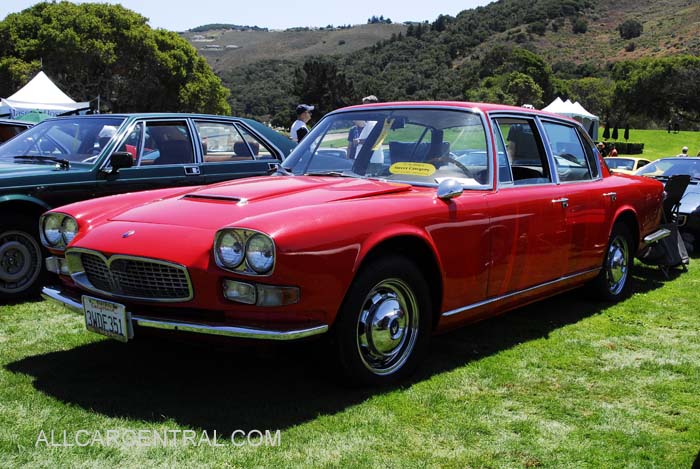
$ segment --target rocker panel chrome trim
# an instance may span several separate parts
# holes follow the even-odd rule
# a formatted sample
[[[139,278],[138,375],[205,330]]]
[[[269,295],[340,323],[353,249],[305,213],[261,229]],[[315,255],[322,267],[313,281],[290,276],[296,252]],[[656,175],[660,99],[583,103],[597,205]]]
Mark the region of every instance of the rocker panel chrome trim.
[[[596,268],[563,277],[556,280],[537,285],[521,290],[492,298],[456,309],[442,313],[441,316],[446,317],[452,316],[458,314],[483,306],[520,295],[559,283],[570,280],[577,277],[600,271],[600,268]]]

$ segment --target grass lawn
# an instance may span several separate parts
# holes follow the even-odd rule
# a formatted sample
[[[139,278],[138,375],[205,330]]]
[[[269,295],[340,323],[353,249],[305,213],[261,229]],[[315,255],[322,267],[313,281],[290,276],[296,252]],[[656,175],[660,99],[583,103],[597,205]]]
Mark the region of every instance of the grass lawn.
[[[628,467],[689,468],[700,465],[700,271],[697,257],[687,272],[666,281],[657,270],[638,265],[634,267],[633,296],[614,306],[587,301],[579,292],[572,292],[433,339],[428,359],[417,376],[403,386],[386,390],[350,390],[335,383],[321,347],[313,343],[269,347],[238,345],[225,347],[164,341],[124,345],[84,331],[81,318],[40,301],[0,307],[0,467],[251,467],[532,467],[595,468]],[[212,437],[215,430],[225,439],[236,430],[254,430],[280,432],[279,446],[218,442],[224,446],[181,444],[168,447],[136,447],[128,437],[115,444],[99,444],[83,447],[49,447],[45,439],[36,444],[41,431],[55,431],[54,444],[63,444],[62,431],[74,442],[78,431],[107,432],[189,430]]]
[[[633,156],[641,156],[654,160],[663,157],[674,156],[680,153],[683,146],[689,147],[689,156],[696,156],[700,149],[700,132],[686,131],[682,131],[677,134],[669,133],[665,130],[646,130],[630,129],[630,143],[644,143],[643,155],[630,155]],[[602,136],[603,128],[601,128],[598,135]],[[623,130],[621,130],[619,135],[623,135]],[[625,142],[622,138],[618,142]]]

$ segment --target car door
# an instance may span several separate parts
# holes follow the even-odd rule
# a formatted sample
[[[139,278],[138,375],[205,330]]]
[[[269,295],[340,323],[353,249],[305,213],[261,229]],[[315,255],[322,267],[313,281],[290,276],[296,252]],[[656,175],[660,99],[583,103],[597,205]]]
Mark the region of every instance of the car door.
[[[567,275],[600,267],[609,236],[609,223],[616,200],[616,192],[607,189],[602,177],[593,144],[579,127],[572,123],[543,119],[542,126],[551,155],[557,183],[557,199],[562,201],[560,207],[564,217],[564,228],[566,232],[564,239],[568,254],[563,274]]]
[[[137,121],[123,139],[117,144],[115,151],[131,153],[134,163],[131,168],[122,168],[117,173],[110,170],[109,161],[106,161],[97,184],[97,196],[103,196],[145,190],[182,186],[198,185],[204,182],[198,161],[193,132],[187,119],[150,119]]]
[[[490,212],[491,264],[488,286],[488,296],[492,298],[514,293],[561,278],[570,251],[565,243],[565,215],[560,198],[560,192],[553,177],[535,118],[515,116],[497,116],[492,121],[497,152],[498,170],[498,190],[490,194],[487,200]]]
[[[194,124],[201,144],[202,156],[201,172],[205,183],[209,184],[237,178],[262,175],[281,162],[277,152],[266,142],[250,129],[240,122],[197,119]]]

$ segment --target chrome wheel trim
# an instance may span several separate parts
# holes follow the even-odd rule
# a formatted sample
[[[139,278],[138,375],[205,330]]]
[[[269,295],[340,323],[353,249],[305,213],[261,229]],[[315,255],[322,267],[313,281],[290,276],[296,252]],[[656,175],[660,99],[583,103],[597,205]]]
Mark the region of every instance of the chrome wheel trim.
[[[629,248],[626,237],[620,235],[616,235],[611,242],[607,252],[605,267],[606,284],[609,292],[614,295],[619,294],[623,289],[629,273]]]
[[[369,371],[376,375],[389,375],[400,369],[412,354],[417,338],[420,313],[415,295],[409,286],[400,279],[393,278],[384,280],[373,287],[363,301],[357,323],[357,333],[356,337],[357,349],[362,362]]]
[[[40,275],[42,258],[40,247],[34,238],[22,231],[7,231],[0,234],[0,293],[18,293],[28,288]]]

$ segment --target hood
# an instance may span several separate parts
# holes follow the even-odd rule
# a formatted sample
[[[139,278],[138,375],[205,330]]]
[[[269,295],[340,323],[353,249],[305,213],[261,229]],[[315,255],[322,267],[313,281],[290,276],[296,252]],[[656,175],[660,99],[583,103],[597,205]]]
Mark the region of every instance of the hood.
[[[0,179],[5,179],[13,177],[46,176],[52,174],[59,173],[64,174],[69,171],[75,171],[84,172],[89,171],[91,167],[81,165],[79,166],[73,165],[68,169],[64,169],[58,168],[54,162],[39,163],[27,161],[25,162],[11,162],[4,160],[0,162]]]
[[[194,227],[206,229],[216,229],[260,215],[281,212],[290,209],[352,199],[365,198],[410,191],[413,187],[409,185],[361,179],[329,177],[291,176],[269,176],[253,178],[210,186],[206,186],[185,194],[145,204],[125,211],[111,218],[114,221],[120,221]]]

